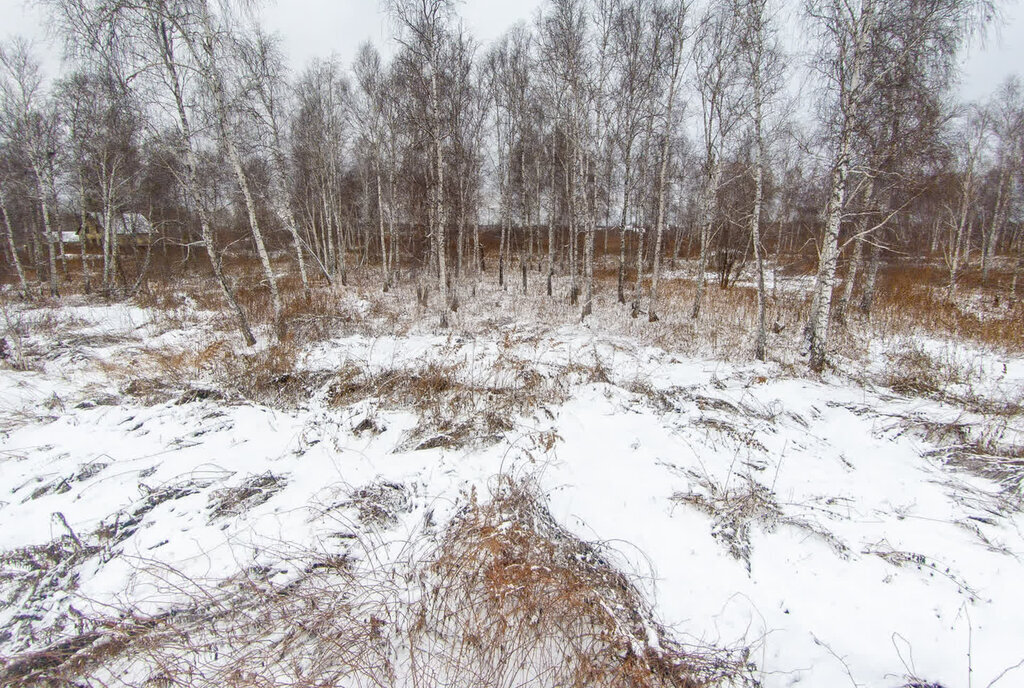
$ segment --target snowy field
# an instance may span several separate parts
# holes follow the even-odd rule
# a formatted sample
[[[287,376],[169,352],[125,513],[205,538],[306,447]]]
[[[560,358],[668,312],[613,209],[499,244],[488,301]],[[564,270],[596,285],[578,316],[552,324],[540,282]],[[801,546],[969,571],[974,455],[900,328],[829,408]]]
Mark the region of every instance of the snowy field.
[[[877,343],[867,362],[850,362],[819,379],[777,364],[724,363],[682,356],[599,328],[496,325],[485,335],[414,330],[397,335],[351,334],[302,346],[296,367],[270,381],[288,394],[247,394],[226,387],[202,313],[176,324],[159,312],[126,305],[19,310],[28,334],[17,344],[30,369],[0,368],[0,653],[0,682],[32,681],[25,660],[57,646],[62,660],[104,641],[115,620],[156,618],[215,599],[242,578],[281,592],[309,577],[313,561],[343,561],[352,578],[388,579],[390,606],[413,605],[430,589],[420,565],[435,559],[451,523],[513,482],[531,486],[555,523],[623,573],[651,610],[641,655],[671,638],[686,647],[715,649],[739,664],[722,685],[891,687],[1024,686],[1024,519],[1022,515],[1024,359],[923,337]],[[415,624],[399,615],[370,625],[391,644],[389,684],[411,681]],[[152,664],[118,658],[90,671],[99,685],[162,685]],[[915,382],[920,371],[945,371],[941,388]]]

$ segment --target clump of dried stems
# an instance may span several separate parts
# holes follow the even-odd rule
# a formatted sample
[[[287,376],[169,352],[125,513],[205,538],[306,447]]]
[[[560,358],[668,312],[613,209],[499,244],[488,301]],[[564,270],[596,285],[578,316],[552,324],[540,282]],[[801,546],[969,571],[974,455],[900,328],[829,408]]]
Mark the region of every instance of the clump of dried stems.
[[[502,477],[491,501],[479,503],[473,493],[425,558],[385,566],[372,556],[293,553],[291,563],[302,562],[302,573],[283,584],[273,582],[270,569],[254,568],[230,581],[207,586],[182,578],[172,583],[192,601],[157,615],[143,615],[128,608],[88,622],[85,628],[44,650],[16,656],[0,666],[0,680],[5,686],[76,685],[82,681],[107,686],[414,686],[671,686],[687,688],[754,685],[746,649],[725,650],[677,641],[655,618],[650,607],[631,580],[612,565],[600,547],[575,538],[555,522],[532,483]]]

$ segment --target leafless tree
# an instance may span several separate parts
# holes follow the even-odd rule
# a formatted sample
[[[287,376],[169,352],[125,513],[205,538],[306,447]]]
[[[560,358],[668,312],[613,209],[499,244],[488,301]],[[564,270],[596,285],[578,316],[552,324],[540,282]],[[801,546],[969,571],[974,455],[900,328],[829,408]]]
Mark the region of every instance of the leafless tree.
[[[55,224],[57,158],[60,148],[60,121],[55,102],[45,90],[40,64],[32,54],[29,42],[16,38],[0,46],[0,123],[3,138],[7,145],[19,148],[34,176],[36,199],[40,209],[43,223],[43,238],[48,250],[48,277],[50,296],[58,296],[57,252],[63,249],[62,240]]]
[[[394,182],[394,161],[389,159],[388,110],[389,99],[387,91],[388,85],[379,53],[371,44],[367,43],[360,47],[353,67],[362,97],[355,111],[372,157],[373,172],[378,211],[378,223],[381,254],[382,288],[386,292],[391,288],[392,270],[389,260],[394,260],[395,243],[393,233],[395,208],[390,201],[392,197],[390,191]],[[392,251],[388,251],[387,226],[391,227]]]
[[[757,319],[754,349],[755,358],[764,361],[767,357],[766,295],[764,267],[764,248],[762,242],[762,224],[766,154],[765,112],[777,97],[781,89],[783,62],[776,27],[772,19],[772,9],[767,0],[733,0],[732,10],[736,18],[739,34],[738,47],[750,102],[749,115],[753,151],[751,169],[754,185],[754,192],[749,221],[750,240],[754,253],[757,294]]]
[[[305,242],[327,280],[340,271],[340,280],[343,285],[347,283],[345,255],[346,237],[339,206],[342,200],[343,160],[351,134],[349,125],[350,87],[337,60],[314,60],[301,75],[296,88],[298,108],[293,126],[297,174],[300,179],[299,193],[304,211],[307,237]]]
[[[990,218],[983,233],[981,264],[983,282],[988,283],[991,262],[1000,238],[1012,213],[1015,197],[1013,186],[1015,174],[1020,168],[1024,153],[1024,93],[1018,76],[1014,75],[1008,78],[999,88],[995,96],[988,105],[989,117],[995,139],[995,166],[996,194]]]
[[[657,54],[653,49],[652,40],[659,27],[655,23],[660,15],[654,11],[654,0],[632,0],[623,3],[617,14],[612,35],[613,76],[616,125],[615,130],[616,149],[622,163],[622,201],[619,216],[619,249],[617,295],[619,303],[625,304],[626,239],[628,231],[633,224],[631,216],[632,208],[631,204],[636,194],[636,155],[637,143],[645,128],[645,119],[649,117],[653,99],[658,95],[655,82],[657,61],[651,58]]]
[[[951,301],[957,298],[958,280],[966,244],[969,240],[973,221],[973,211],[978,192],[978,170],[990,144],[991,124],[988,111],[979,105],[972,105],[968,109],[961,128],[955,135],[954,147],[960,166],[959,174],[960,180],[955,206],[950,206],[947,223],[949,238],[944,255],[949,274],[948,291]]]
[[[195,122],[205,123],[206,113],[199,107],[197,89],[209,86],[194,77],[203,72],[202,60],[209,61],[210,55],[203,55],[208,7],[204,6],[198,10],[192,0],[148,0],[134,4],[121,0],[51,0],[69,44],[85,57],[99,61],[121,82],[134,84],[173,113],[181,147],[182,182],[199,219],[203,242],[217,281],[246,343],[252,345],[256,341],[248,320],[223,269],[220,252],[216,245],[207,196],[200,182],[200,152],[203,140],[203,126],[196,127]]]
[[[454,0],[386,0],[386,5],[398,29],[397,40],[404,47],[410,73],[417,82],[426,105],[422,127],[429,141],[431,155],[428,191],[428,235],[431,239],[432,253],[437,270],[437,283],[440,295],[441,327],[448,327],[450,305],[448,284],[446,219],[444,198],[445,178],[445,149],[450,133],[442,111],[442,73],[445,48],[450,39],[450,26],[454,12]]]
[[[568,239],[569,301],[574,305],[578,303],[580,292],[579,284],[578,237],[581,223],[587,222],[583,205],[586,201],[585,176],[584,165],[588,162],[586,148],[587,138],[589,94],[587,86],[587,74],[591,67],[588,43],[590,17],[587,4],[580,0],[551,0],[546,12],[540,15],[540,59],[551,89],[563,95],[556,101],[561,107],[554,113],[563,144],[562,157],[563,181]]]
[[[288,106],[288,85],[284,57],[277,42],[257,26],[247,35],[239,36],[239,49],[244,76],[251,91],[256,95],[252,100],[252,110],[266,135],[266,147],[269,154],[271,183],[269,191],[273,209],[279,221],[288,231],[291,237],[305,297],[309,300],[310,288],[305,262],[303,242],[300,235],[297,217],[292,203],[288,179],[291,173],[291,167],[286,154],[285,131],[288,116],[284,108]]]
[[[26,299],[30,297],[30,291],[25,272],[18,254],[8,199],[16,183],[17,176],[12,169],[14,165],[8,142],[4,142],[4,148],[0,150],[0,217],[3,221],[7,247],[17,276],[21,294]]]
[[[722,177],[723,156],[729,138],[742,116],[740,95],[739,62],[736,55],[738,34],[735,25],[735,17],[723,3],[713,3],[700,23],[694,55],[697,88],[701,101],[704,162],[700,204],[699,231],[699,257],[697,269],[697,283],[690,316],[693,320],[699,317],[706,289],[706,275],[716,214],[716,204]]]
[[[98,199],[104,233],[102,286],[105,292],[110,293],[119,273],[119,243],[117,225],[129,202],[137,180],[139,138],[142,128],[142,114],[134,101],[133,94],[107,72],[82,71],[60,82],[57,88],[58,100],[68,122],[71,148],[75,155],[75,170],[67,170],[77,178],[80,197],[80,219],[84,226],[88,195],[94,192]],[[80,241],[84,273],[88,274],[85,255],[85,240]]]
[[[182,41],[191,54],[193,65],[201,80],[221,144],[225,147],[230,165],[244,200],[250,228],[266,281],[269,287],[275,323],[281,333],[283,305],[277,281],[266,245],[256,206],[255,194],[245,168],[239,140],[240,131],[238,97],[240,70],[233,64],[237,55],[232,52],[234,39],[230,27],[239,21],[230,14],[234,8],[230,3],[222,3],[220,11],[228,16],[217,16],[209,5],[209,0],[182,0],[185,9],[178,24]]]
[[[922,3],[911,0],[884,2],[877,0],[807,0],[806,12],[819,35],[820,51],[815,61],[831,99],[832,160],[827,207],[811,315],[805,330],[811,370],[820,371],[825,366],[839,247],[839,238],[851,165],[853,134],[866,100],[889,71],[898,68],[904,61],[930,54],[950,60],[974,23],[991,18],[991,5],[985,0],[934,0]],[[885,66],[869,71],[871,52],[879,46],[894,43],[900,46]]]
[[[657,24],[656,32],[665,31],[665,45],[666,64],[663,70],[667,77],[667,94],[664,109],[664,121],[661,147],[659,155],[657,186],[655,240],[651,283],[648,310],[649,322],[659,321],[657,310],[666,210],[666,198],[668,191],[667,176],[673,133],[676,98],[684,62],[684,50],[686,42],[686,19],[688,4],[683,0],[674,0],[658,7],[655,16]],[[655,40],[656,48],[660,47],[661,40]]]
[[[453,37],[447,71],[448,84],[445,89],[451,141],[450,152],[450,165],[453,171],[455,236],[455,263],[452,299],[454,308],[458,302],[458,290],[465,273],[466,234],[470,218],[476,218],[478,211],[480,175],[482,161],[483,129],[486,113],[483,85],[474,58],[477,44],[463,31],[458,31]],[[475,246],[479,244],[477,231]]]

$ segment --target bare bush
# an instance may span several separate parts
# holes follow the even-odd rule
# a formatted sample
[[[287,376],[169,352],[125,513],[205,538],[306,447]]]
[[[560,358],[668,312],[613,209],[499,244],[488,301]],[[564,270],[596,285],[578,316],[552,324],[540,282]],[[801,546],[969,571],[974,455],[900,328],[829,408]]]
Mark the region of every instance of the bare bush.
[[[429,565],[424,584],[427,590],[416,609],[410,634],[411,660],[422,668],[421,678],[431,685],[540,686],[695,686],[743,684],[746,652],[725,652],[681,644],[669,637],[629,579],[611,565],[599,547],[580,541],[559,526],[530,486],[505,481],[489,505],[478,505],[474,498],[449,529],[436,557]]]

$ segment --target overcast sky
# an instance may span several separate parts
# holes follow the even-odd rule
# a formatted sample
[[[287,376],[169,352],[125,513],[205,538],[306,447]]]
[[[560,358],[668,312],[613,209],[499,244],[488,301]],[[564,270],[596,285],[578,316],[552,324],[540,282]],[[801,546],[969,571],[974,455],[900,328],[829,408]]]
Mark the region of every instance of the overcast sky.
[[[293,67],[299,68],[311,59],[336,54],[348,65],[360,43],[369,39],[389,54],[391,26],[381,10],[379,0],[277,0],[266,3],[262,13],[265,26],[282,34]],[[967,99],[984,98],[1009,74],[1024,71],[1024,12],[1019,4],[1011,1],[1006,8],[1007,23],[983,45],[973,45],[965,56],[961,93]],[[530,20],[543,0],[464,0],[459,12],[471,34],[486,45],[517,21]],[[38,41],[42,50],[47,40],[45,15],[35,2],[23,0],[0,0],[0,36],[23,34]],[[47,66],[51,76],[57,69],[57,48],[50,46]]]

